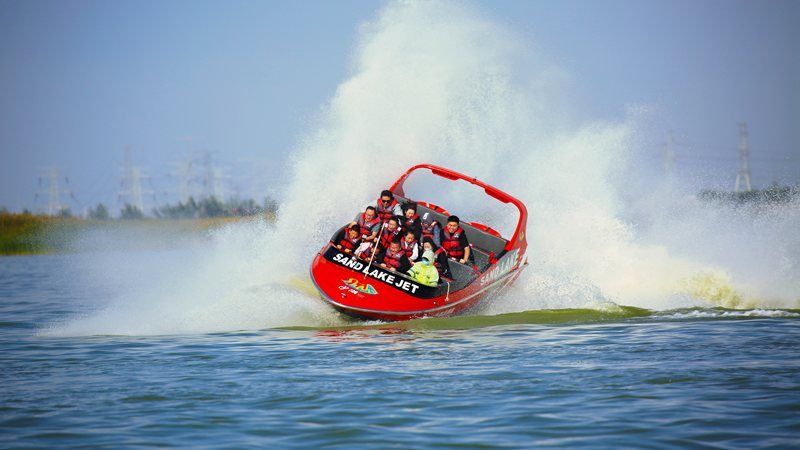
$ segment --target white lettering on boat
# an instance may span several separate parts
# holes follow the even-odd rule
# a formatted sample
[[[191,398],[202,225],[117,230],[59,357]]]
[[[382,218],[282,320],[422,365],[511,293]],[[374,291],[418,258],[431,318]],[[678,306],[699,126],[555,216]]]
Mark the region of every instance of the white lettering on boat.
[[[385,271],[375,266],[369,266],[355,257],[348,256],[342,253],[337,253],[330,258],[334,262],[340,265],[362,273],[369,277],[379,280],[398,288],[414,295],[419,288],[421,286],[394,274]]]
[[[484,274],[479,281],[481,286],[494,281],[510,271],[515,265],[517,261],[518,249],[514,249],[503,257],[494,268]]]

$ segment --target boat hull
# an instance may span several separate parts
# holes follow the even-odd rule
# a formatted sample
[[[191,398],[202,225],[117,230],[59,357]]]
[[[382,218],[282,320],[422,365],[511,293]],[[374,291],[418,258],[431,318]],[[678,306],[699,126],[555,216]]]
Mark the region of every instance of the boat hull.
[[[323,300],[339,311],[350,316],[369,320],[398,321],[426,317],[452,316],[462,313],[509,284],[517,277],[522,267],[517,252],[513,252],[481,274],[476,272],[474,278],[462,286],[442,284],[435,288],[421,285],[409,278],[346,255],[327,244],[315,257],[311,267],[311,277]]]

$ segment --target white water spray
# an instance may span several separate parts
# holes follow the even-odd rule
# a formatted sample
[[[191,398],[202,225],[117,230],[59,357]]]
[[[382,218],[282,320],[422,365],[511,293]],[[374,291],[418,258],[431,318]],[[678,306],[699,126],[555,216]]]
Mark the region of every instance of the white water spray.
[[[577,126],[570,123],[564,72],[547,62],[518,37],[466,6],[447,2],[403,2],[389,4],[374,22],[363,25],[351,77],[340,85],[315,128],[303,140],[289,162],[293,171],[275,227],[259,224],[235,224],[214,233],[213,246],[194,253],[193,263],[162,268],[158,260],[150,262],[158,269],[144,288],[133,288],[94,315],[68,323],[53,332],[129,334],[225,331],[295,325],[326,325],[340,320],[316,298],[292,288],[289,279],[306,276],[313,255],[336,228],[348,220],[409,166],[422,162],[436,163],[478,177],[522,199],[527,204],[530,265],[513,290],[480,310],[488,314],[546,308],[600,307],[613,303],[657,309],[702,305],[796,307],[800,291],[800,267],[797,235],[788,231],[800,229],[800,208],[794,204],[757,219],[762,226],[728,227],[720,234],[720,225],[741,212],[661,198],[653,211],[631,211],[621,195],[640,174],[630,162],[635,155],[640,112],[632,111],[622,123],[597,122]],[[655,222],[646,227],[621,219],[636,214]],[[757,245],[741,245],[756,230],[761,230]],[[760,266],[751,272],[741,260],[757,261]],[[470,211],[458,211],[459,215],[469,218]]]

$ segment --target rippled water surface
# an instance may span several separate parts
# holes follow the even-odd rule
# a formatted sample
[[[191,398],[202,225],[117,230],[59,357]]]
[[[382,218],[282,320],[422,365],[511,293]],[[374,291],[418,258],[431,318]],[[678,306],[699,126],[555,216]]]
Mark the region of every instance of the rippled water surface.
[[[507,320],[473,318],[422,325],[335,328],[271,329],[195,335],[54,337],[46,333],[48,325],[83,312],[85,296],[104,294],[73,282],[67,257],[0,258],[0,448],[187,446],[198,448],[335,447],[413,448],[443,446],[606,448],[718,448],[797,447],[800,443],[800,325],[795,312],[640,314],[603,319],[593,316],[544,321],[540,312],[517,314]]]

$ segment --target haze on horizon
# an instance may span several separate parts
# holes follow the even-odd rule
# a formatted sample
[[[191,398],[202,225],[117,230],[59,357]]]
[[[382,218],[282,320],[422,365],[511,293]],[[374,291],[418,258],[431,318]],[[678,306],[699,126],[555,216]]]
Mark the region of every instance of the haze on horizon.
[[[228,194],[256,198],[280,194],[290,153],[314,126],[317,116],[349,72],[350,56],[362,24],[374,19],[384,4],[357,0],[337,2],[98,2],[4,1],[0,2],[0,206],[15,210],[43,210],[44,201],[34,199],[42,169],[55,166],[67,177],[76,200],[63,199],[75,213],[101,202],[116,209],[124,148],[130,145],[133,161],[151,177],[149,207],[178,200],[179,173],[189,151],[207,151],[223,174]],[[787,0],[761,3],[744,1],[646,2],[618,0],[598,2],[473,2],[489,19],[508,27],[565,72],[575,110],[574,122],[621,119],[632,106],[650,110],[641,146],[655,172],[660,167],[667,130],[674,130],[676,142],[676,174],[691,189],[712,188],[732,189],[738,165],[738,122],[748,122],[753,187],[800,182],[800,51],[800,3]]]

